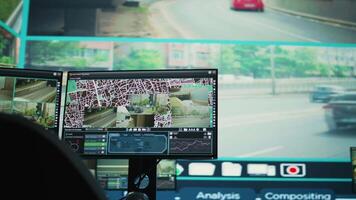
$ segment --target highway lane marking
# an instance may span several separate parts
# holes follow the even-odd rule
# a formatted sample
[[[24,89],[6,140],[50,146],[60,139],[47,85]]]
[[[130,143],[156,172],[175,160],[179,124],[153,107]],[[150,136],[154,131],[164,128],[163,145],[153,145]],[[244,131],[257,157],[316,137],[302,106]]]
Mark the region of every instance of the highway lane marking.
[[[279,151],[285,148],[284,146],[275,146],[273,147],[267,148],[257,151],[249,153],[236,156],[237,157],[243,158],[244,157],[248,157],[257,156],[270,153],[272,152]]]
[[[222,128],[229,128],[233,127],[244,126],[254,124],[270,122],[290,119],[303,117],[313,115],[320,115],[323,113],[321,108],[317,108],[319,109],[311,109],[302,111],[286,112],[279,112],[264,114],[253,115],[245,116],[231,117],[226,119],[222,118],[218,119],[219,127]]]

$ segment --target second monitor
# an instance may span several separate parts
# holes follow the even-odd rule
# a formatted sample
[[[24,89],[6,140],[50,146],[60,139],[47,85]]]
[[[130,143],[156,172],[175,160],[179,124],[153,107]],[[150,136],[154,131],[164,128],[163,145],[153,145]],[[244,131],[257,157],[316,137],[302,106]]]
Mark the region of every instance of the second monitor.
[[[117,71],[95,72],[68,72],[68,78],[64,122],[63,138],[72,148],[76,152],[85,157],[123,157],[146,156],[180,158],[194,157],[207,158],[217,157],[217,70],[213,69],[206,70],[168,70],[146,71]]]

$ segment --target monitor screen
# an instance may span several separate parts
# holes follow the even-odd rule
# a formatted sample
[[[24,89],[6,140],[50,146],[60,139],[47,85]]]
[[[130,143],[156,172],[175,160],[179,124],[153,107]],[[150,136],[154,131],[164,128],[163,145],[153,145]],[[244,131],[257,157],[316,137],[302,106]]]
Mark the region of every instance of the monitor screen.
[[[144,156],[184,158],[190,157],[211,158],[217,156],[217,70],[213,69],[199,70],[116,71],[96,72],[69,72],[68,77],[65,108],[63,137],[73,150],[85,157],[101,157],[105,158],[123,156]]]
[[[62,72],[16,69],[0,68],[0,112],[19,114],[30,120],[35,122],[52,131],[58,135],[59,124],[60,102],[62,76]]]
[[[108,190],[127,190],[128,184],[128,172],[129,164],[128,160],[118,159],[98,159],[96,169],[96,177],[99,183],[103,189]],[[156,184],[158,190],[175,190],[176,184],[176,160],[161,160],[157,166],[157,175]],[[145,178],[141,181],[147,181]]]

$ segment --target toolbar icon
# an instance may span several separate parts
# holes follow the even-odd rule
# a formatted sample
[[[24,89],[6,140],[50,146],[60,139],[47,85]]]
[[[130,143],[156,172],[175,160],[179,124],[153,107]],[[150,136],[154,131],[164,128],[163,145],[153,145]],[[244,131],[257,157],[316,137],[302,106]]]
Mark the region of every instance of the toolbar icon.
[[[297,163],[282,163],[280,166],[280,172],[282,177],[304,177],[306,174],[306,166],[305,164]]]

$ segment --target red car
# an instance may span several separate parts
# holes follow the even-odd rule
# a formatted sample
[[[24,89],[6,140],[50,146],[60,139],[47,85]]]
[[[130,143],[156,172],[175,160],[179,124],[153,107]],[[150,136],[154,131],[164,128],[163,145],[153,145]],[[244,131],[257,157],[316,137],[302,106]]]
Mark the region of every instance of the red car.
[[[264,4],[262,0],[232,0],[231,3],[231,8],[235,10],[254,10],[263,12],[264,10]]]

